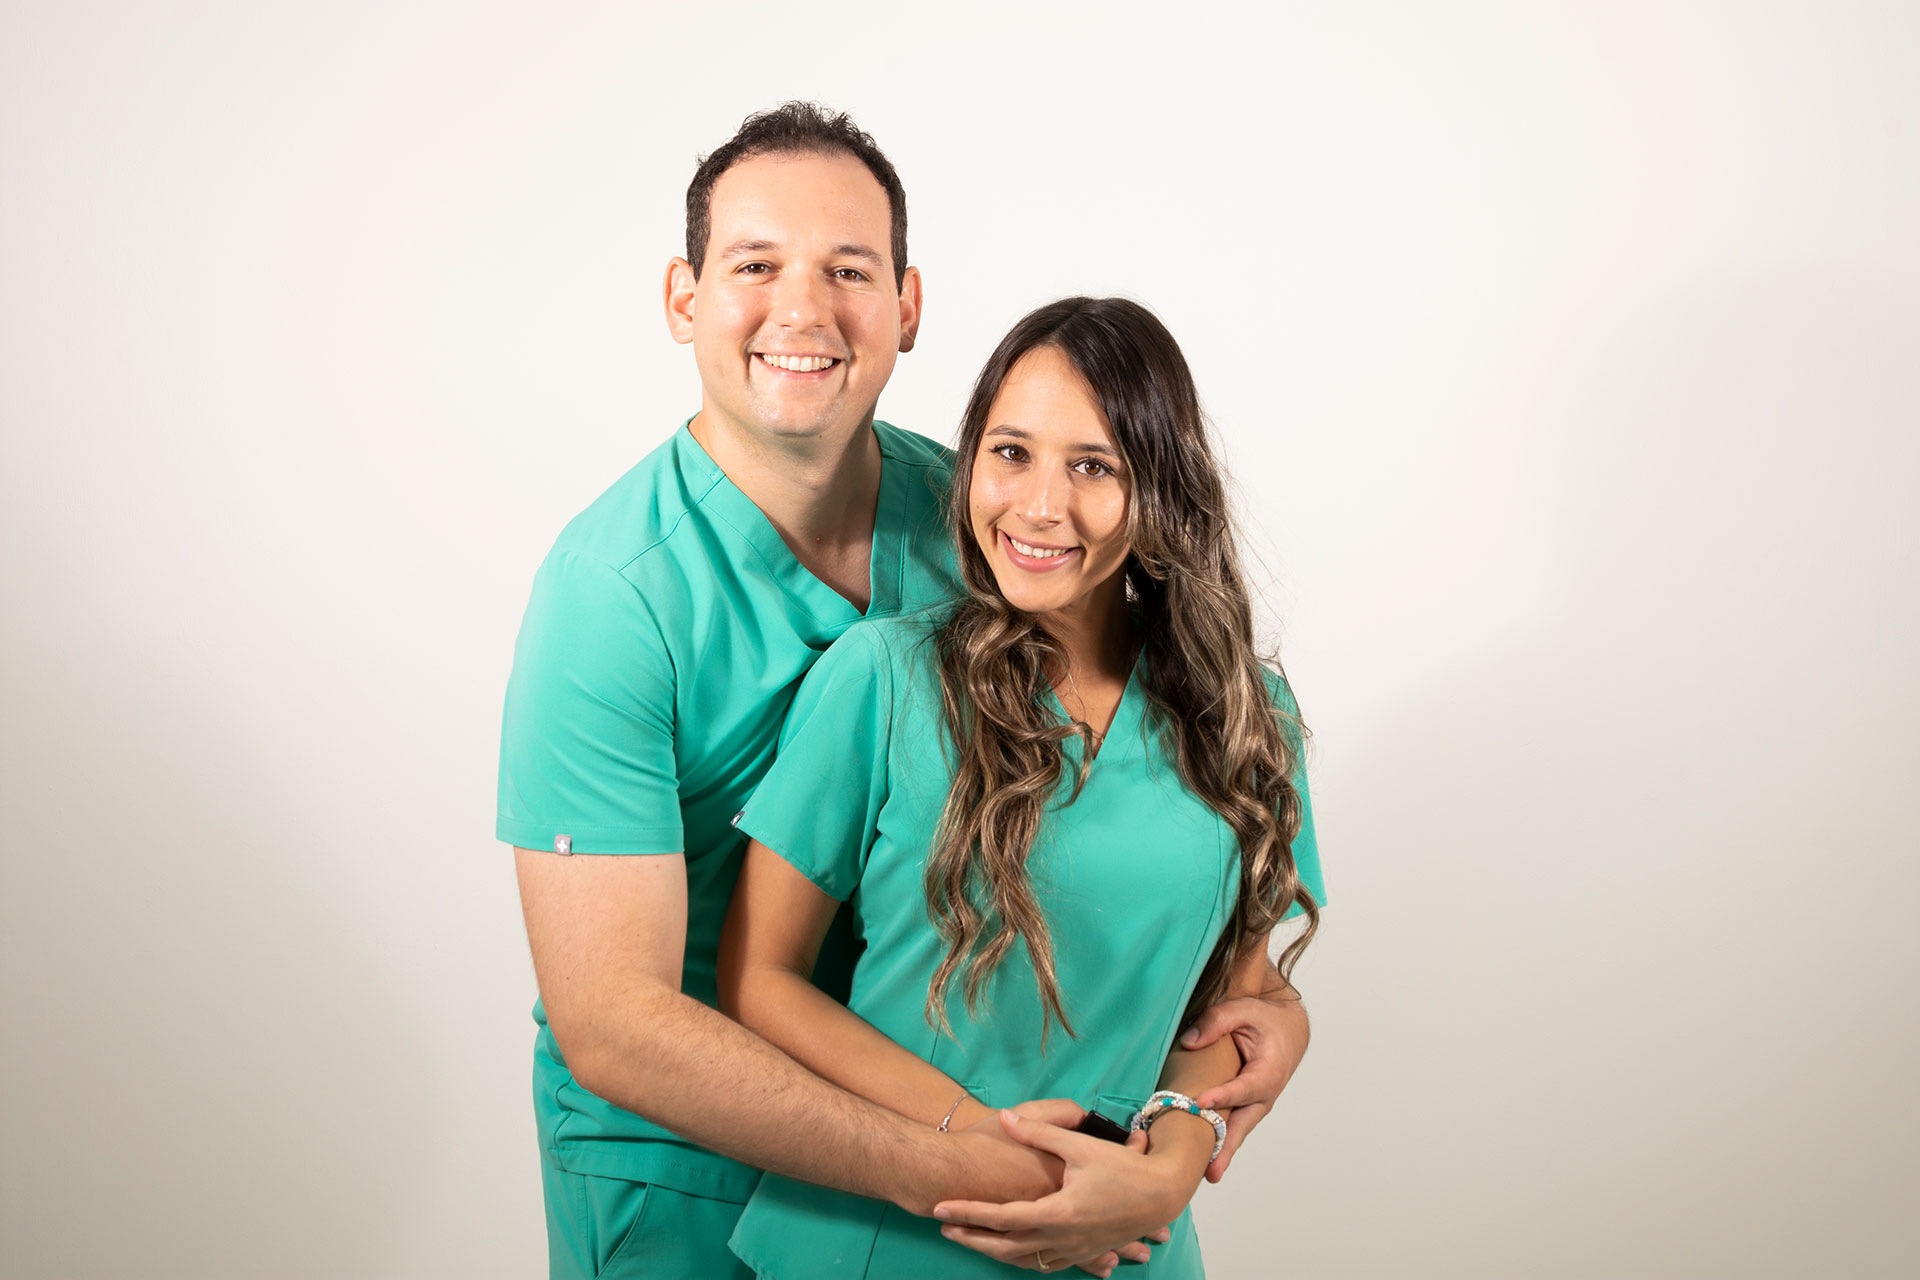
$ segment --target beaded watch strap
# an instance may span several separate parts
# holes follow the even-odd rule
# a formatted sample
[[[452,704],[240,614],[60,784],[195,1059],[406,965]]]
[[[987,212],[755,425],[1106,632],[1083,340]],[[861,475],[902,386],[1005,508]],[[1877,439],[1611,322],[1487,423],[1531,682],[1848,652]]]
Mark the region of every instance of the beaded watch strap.
[[[1214,1130],[1215,1142],[1209,1162],[1218,1157],[1226,1141],[1226,1123],[1219,1113],[1211,1109],[1201,1107],[1189,1096],[1175,1091],[1161,1090],[1151,1095],[1140,1110],[1131,1119],[1130,1128],[1137,1131],[1150,1129],[1155,1120],[1170,1110],[1184,1111],[1207,1121]]]

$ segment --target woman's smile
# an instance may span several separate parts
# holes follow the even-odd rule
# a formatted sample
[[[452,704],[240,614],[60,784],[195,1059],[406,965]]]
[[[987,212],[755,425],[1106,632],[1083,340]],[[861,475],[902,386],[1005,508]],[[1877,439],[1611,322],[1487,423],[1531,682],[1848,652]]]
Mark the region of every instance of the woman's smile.
[[[1074,546],[1060,547],[1022,541],[1002,529],[998,530],[1004,554],[1015,567],[1028,572],[1050,572],[1065,567],[1079,548]]]

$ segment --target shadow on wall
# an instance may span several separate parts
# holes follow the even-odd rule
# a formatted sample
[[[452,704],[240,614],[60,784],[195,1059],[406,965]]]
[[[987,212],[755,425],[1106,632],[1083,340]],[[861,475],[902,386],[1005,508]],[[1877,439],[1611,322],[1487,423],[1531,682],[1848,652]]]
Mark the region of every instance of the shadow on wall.
[[[1253,1257],[1284,1249],[1299,1276],[1897,1274],[1920,1260],[1910,1201],[1920,1177],[1920,1120],[1910,1100],[1919,968],[1920,822],[1909,797],[1920,766],[1920,604],[1913,487],[1920,470],[1920,292],[1809,277],[1766,280],[1710,298],[1666,298],[1602,319],[1537,420],[1560,467],[1564,528],[1513,532],[1557,540],[1572,604],[1544,633],[1460,667],[1373,726],[1318,725],[1340,785],[1318,802],[1334,903],[1303,977],[1316,1039],[1296,1091],[1254,1145],[1270,1149],[1208,1197],[1208,1241],[1284,1224]]]
[[[421,1060],[410,1028],[345,910],[320,893],[321,877],[302,873],[328,857],[296,803],[265,783],[252,753],[265,750],[215,719],[178,672],[160,669],[125,636],[59,635],[55,624],[24,628],[8,659],[16,672],[92,672],[87,688],[11,680],[7,717],[35,729],[7,767],[8,857],[4,946],[10,991],[6,1059],[6,1272],[13,1276],[377,1276],[398,1253],[416,1175],[406,1159],[425,1085],[393,1077],[383,1063]]]

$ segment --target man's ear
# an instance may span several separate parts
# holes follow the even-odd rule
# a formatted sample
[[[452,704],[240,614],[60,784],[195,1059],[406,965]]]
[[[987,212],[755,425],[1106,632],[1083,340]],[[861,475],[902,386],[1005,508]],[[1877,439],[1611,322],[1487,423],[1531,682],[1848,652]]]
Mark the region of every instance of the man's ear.
[[[693,340],[693,325],[696,281],[692,267],[685,258],[675,257],[668,263],[663,284],[663,296],[666,317],[671,336],[677,343],[686,344]]]
[[[904,273],[901,287],[900,302],[901,333],[899,352],[910,352],[914,347],[921,317],[923,299],[921,274],[917,267],[908,267]]]

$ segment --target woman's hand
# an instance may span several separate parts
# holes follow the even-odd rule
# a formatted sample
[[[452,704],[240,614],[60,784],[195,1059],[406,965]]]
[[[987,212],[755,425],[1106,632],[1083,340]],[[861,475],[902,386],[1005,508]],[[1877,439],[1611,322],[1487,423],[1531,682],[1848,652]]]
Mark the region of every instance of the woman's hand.
[[[974,1176],[969,1182],[979,1188],[976,1194],[1016,1202],[1040,1200],[1060,1190],[1063,1171],[1063,1162],[1049,1153],[1014,1140],[1003,1125],[997,1111],[988,1111],[983,1119],[954,1129],[953,1139],[966,1150]],[[1040,1108],[1037,1118],[1051,1122],[1078,1123],[1080,1109],[1069,1100],[1050,1100],[1028,1105]]]
[[[948,1223],[942,1233],[949,1239],[1004,1262],[1038,1271],[1074,1264],[1096,1275],[1107,1276],[1120,1258],[1143,1263],[1151,1255],[1141,1237],[1163,1242],[1168,1238],[1167,1225],[1177,1218],[1199,1185],[1205,1154],[1198,1162],[1148,1153],[1145,1133],[1134,1133],[1124,1146],[1067,1130],[1049,1119],[1077,1123],[1078,1106],[1069,1117],[1055,1099],[1000,1114],[1005,1134],[1026,1146],[1055,1156],[1065,1165],[1060,1191],[1036,1200],[998,1204],[969,1201],[947,1201],[935,1207],[934,1216]],[[1030,1108],[1051,1118],[1026,1113]]]

